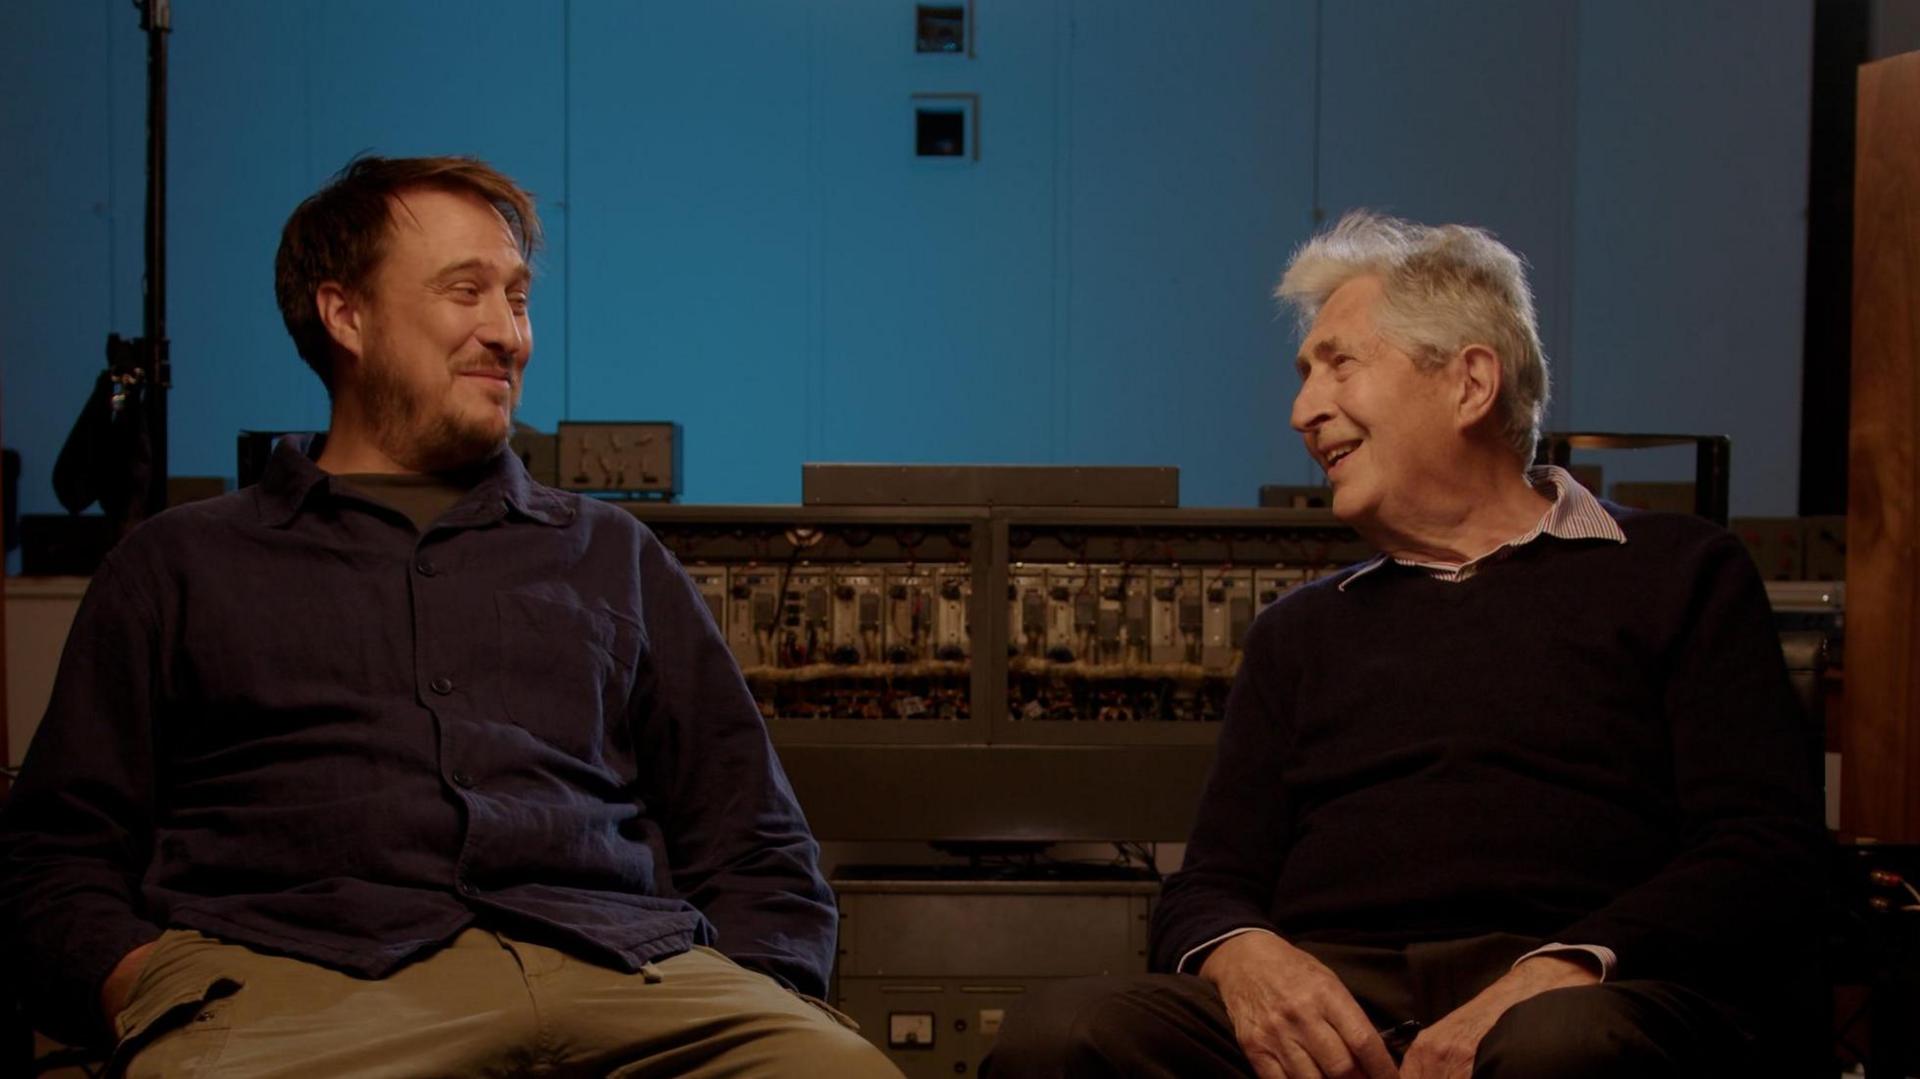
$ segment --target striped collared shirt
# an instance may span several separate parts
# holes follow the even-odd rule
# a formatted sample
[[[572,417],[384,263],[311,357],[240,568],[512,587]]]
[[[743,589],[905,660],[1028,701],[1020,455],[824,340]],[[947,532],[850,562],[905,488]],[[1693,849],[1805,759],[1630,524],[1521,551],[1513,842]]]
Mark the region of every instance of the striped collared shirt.
[[[1432,562],[1378,555],[1347,576],[1338,586],[1340,592],[1390,560],[1399,564],[1423,570],[1436,579],[1451,582],[1465,581],[1488,564],[1506,556],[1507,552],[1524,546],[1545,535],[1563,539],[1596,539],[1625,544],[1627,537],[1596,497],[1579,484],[1566,470],[1556,466],[1542,466],[1529,469],[1526,477],[1536,491],[1551,498],[1553,503],[1532,529],[1484,554],[1461,563]]]

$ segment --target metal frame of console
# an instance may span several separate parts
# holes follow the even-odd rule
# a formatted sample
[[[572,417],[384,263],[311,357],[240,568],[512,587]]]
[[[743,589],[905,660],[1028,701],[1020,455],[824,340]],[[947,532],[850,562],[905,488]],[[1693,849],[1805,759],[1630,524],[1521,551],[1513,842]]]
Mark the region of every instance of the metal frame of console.
[[[970,664],[966,718],[901,720],[836,716],[768,719],[773,739],[817,834],[830,840],[1184,840],[1212,753],[1217,723],[1100,722],[1087,715],[1064,721],[1017,720],[1009,714],[1009,629],[1004,598],[1017,564],[1096,564],[1337,567],[1370,554],[1356,535],[1323,510],[1036,507],[1032,506],[693,506],[622,502],[689,566],[827,567],[915,560],[965,566],[970,579]]]

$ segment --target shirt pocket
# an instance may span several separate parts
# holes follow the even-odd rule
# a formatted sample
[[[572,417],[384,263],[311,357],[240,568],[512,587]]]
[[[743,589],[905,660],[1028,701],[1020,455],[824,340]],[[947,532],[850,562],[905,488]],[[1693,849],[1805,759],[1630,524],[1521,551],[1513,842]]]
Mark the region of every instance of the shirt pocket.
[[[599,763],[603,758],[606,737],[625,740],[625,724],[620,721],[631,686],[638,632],[608,613],[528,593],[496,593],[498,656],[492,671],[499,699],[511,723],[581,761]]]

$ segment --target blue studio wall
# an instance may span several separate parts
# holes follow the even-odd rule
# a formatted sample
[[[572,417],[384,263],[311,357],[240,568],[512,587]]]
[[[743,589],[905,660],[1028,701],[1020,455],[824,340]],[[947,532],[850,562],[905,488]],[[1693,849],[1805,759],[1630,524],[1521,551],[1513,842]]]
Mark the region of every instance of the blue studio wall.
[[[533,305],[537,344],[522,417],[545,430],[561,419],[677,419],[686,425],[689,501],[793,502],[806,459],[1177,464],[1186,505],[1251,505],[1260,483],[1316,480],[1287,423],[1294,333],[1267,295],[1290,250],[1326,217],[1356,205],[1490,226],[1530,257],[1556,383],[1555,427],[1723,432],[1734,436],[1734,512],[1789,515],[1796,504],[1811,0],[1455,0],[1451,2],[975,0],[976,56],[915,55],[911,0],[331,0],[327,3],[174,0],[170,154],[174,473],[231,476],[235,431],[324,425],[323,391],[294,355],[272,303],[270,261],[286,212],[354,153],[469,152],[490,159],[539,193],[550,236]],[[145,45],[127,0],[12,0],[0,7],[0,203],[12,210],[0,267],[0,386],[5,442],[24,453],[23,510],[50,512],[52,459],[100,364],[104,334],[139,332]],[[910,94],[978,93],[979,160],[915,160]],[[1611,478],[1686,465],[1609,460]]]

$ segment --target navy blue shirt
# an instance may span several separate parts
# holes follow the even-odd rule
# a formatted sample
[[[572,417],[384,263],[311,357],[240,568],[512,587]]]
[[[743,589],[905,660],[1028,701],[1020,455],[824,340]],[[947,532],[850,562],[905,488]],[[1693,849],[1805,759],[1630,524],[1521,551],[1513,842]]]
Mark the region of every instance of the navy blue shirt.
[[[98,989],[117,959],[171,925],[377,979],[477,923],[496,925],[624,971],[704,942],[809,994],[824,992],[837,918],[812,839],[750,695],[706,607],[673,556],[627,512],[533,483],[513,453],[499,454],[476,487],[423,534],[402,514],[333,483],[296,444],[284,441],[260,485],[160,514],[125,539],[95,577],[72,629],[47,712],[0,825],[0,921],[10,966],[46,1031],[71,1037],[98,1033]]]

